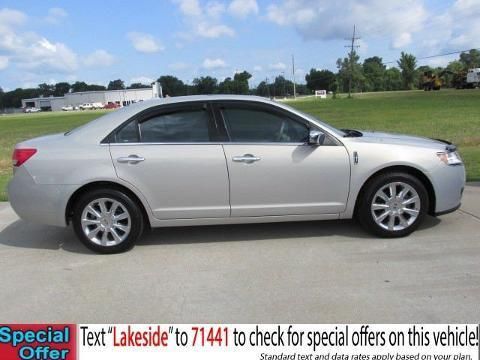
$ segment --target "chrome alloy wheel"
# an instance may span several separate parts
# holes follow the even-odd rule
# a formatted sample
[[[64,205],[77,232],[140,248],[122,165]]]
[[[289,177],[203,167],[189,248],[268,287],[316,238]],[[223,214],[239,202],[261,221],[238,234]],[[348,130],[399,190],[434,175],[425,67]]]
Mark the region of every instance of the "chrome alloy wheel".
[[[124,241],[130,233],[132,221],[129,213],[125,206],[118,201],[108,198],[99,198],[89,203],[83,210],[81,218],[81,224],[84,234],[95,244],[103,246],[112,246],[117,245]]]
[[[382,228],[389,231],[400,231],[405,229],[412,225],[419,216],[421,207],[421,200],[416,190],[411,186],[403,182],[392,182],[381,187],[374,195],[371,205],[371,212],[375,222]]]

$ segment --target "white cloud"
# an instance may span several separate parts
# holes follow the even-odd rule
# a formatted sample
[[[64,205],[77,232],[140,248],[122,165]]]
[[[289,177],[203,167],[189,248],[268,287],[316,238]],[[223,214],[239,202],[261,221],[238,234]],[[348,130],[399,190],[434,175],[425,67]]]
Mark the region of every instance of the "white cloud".
[[[219,58],[214,59],[206,58],[203,62],[202,67],[208,70],[210,70],[224,68],[227,66],[224,60]]]
[[[83,62],[86,66],[91,67],[106,67],[112,65],[115,61],[115,57],[109,53],[105,50],[101,49],[99,49],[86,56]]]
[[[279,4],[273,4],[267,7],[267,19],[281,26],[293,26],[304,39],[332,40],[342,40],[351,36],[354,23],[359,25],[360,36],[390,36],[393,47],[405,46],[411,39],[412,34],[420,30],[424,22],[429,16],[421,0],[367,0],[360,2],[356,0],[340,0],[333,2],[327,2],[320,0],[284,0]]]
[[[131,42],[133,47],[138,51],[144,53],[153,53],[158,52],[164,50],[164,48],[152,35],[144,33],[138,32],[130,32],[126,35]]]
[[[19,67],[30,70],[41,69],[44,71],[53,71],[68,72],[76,70],[78,66],[78,62],[76,53],[72,51],[69,47],[62,43],[54,43],[43,37],[37,37],[36,34],[24,39],[20,38],[20,46],[14,49],[15,54],[14,57]]]
[[[278,62],[278,63],[271,64],[269,65],[269,69],[278,71],[282,71],[286,69],[286,65],[282,62]]]
[[[0,70],[6,69],[8,67],[9,61],[8,57],[4,56],[0,56]]]
[[[202,15],[202,11],[198,0],[173,0],[174,3],[178,4],[182,13],[187,16],[200,16]]]
[[[398,49],[403,48],[410,44],[412,40],[412,34],[408,32],[405,32],[398,35],[393,39],[392,46],[394,49]]]
[[[130,83],[140,83],[148,85],[154,82],[155,80],[152,78],[145,76],[138,76],[140,77],[135,77],[130,79]]]
[[[243,18],[251,14],[258,14],[259,10],[258,5],[256,0],[233,0],[229,5],[228,10],[231,15],[236,17]]]
[[[10,26],[15,26],[23,24],[26,21],[27,17],[25,14],[17,10],[6,8],[2,8],[4,9],[0,9],[0,33],[8,31]]]
[[[478,19],[480,15],[480,2],[473,0],[456,0],[453,5],[443,11],[433,15],[425,25],[422,32],[416,35],[416,40],[414,42],[418,43],[419,49],[417,55],[422,56],[427,56],[441,53],[475,48],[479,46],[478,34],[480,33],[480,23]]]
[[[225,5],[220,2],[215,0],[207,2],[203,8],[198,0],[172,0],[174,4],[178,4],[180,11],[184,17],[185,26],[186,30],[176,35],[182,39],[190,41],[198,37],[209,38],[218,38],[224,36],[235,36],[235,31],[230,27],[221,22],[221,17],[225,11]]]
[[[207,3],[206,7],[206,11],[207,15],[213,18],[218,18],[225,12],[226,8],[225,9],[225,4],[215,1],[211,1]]]
[[[59,23],[68,16],[68,14],[64,9],[57,7],[53,7],[55,8],[50,8],[48,11],[48,15],[46,16],[45,21],[52,24],[57,24]]]
[[[234,30],[229,27],[225,25],[211,25],[205,22],[201,23],[199,23],[196,28],[197,34],[202,37],[209,38],[217,38],[223,36],[232,36],[235,34]]]
[[[257,72],[261,72],[263,70],[262,66],[258,65],[257,65],[253,67],[253,71]]]
[[[32,32],[22,32],[21,27],[25,22],[27,18],[25,14],[19,11],[10,9],[0,9],[0,52],[4,56],[8,56],[10,64],[14,64],[22,69],[31,71],[41,69],[42,73],[49,72],[70,72],[78,69],[78,61],[76,53],[71,50],[67,45],[59,42],[53,42],[42,36]]]

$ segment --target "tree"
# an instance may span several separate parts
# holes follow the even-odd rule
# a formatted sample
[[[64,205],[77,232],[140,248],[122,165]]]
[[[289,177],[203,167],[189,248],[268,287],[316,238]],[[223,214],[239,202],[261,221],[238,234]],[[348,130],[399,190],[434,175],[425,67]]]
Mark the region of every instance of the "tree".
[[[54,96],[59,96],[57,97],[63,96],[70,91],[70,84],[67,82],[59,82],[61,83],[56,83],[54,87]]]
[[[42,83],[43,84],[39,84],[38,87],[41,96],[48,97],[54,94],[55,88],[55,86],[50,84]]]
[[[306,84],[307,88],[312,92],[316,90],[324,90],[331,91],[336,78],[334,73],[328,70],[318,70],[312,68],[309,73],[305,75]]]
[[[106,86],[94,84],[90,84],[86,86],[86,91],[100,91],[107,90]]]
[[[212,94],[216,92],[217,88],[217,79],[209,76],[204,76],[206,77],[195,78],[193,81],[193,85],[195,89],[195,93],[200,94]]]
[[[460,55],[460,62],[463,63],[465,68],[468,69],[475,68],[479,68],[480,66],[480,51],[476,49],[471,49],[468,53],[463,51]]]
[[[129,89],[138,89],[147,88],[151,88],[151,86],[146,84],[138,83],[132,83],[131,85],[126,88]]]
[[[383,63],[380,57],[375,56],[365,59],[363,63],[363,71],[365,79],[364,87],[363,91],[383,91],[385,87],[385,79],[384,79],[386,67]]]
[[[232,83],[233,89],[233,93],[238,94],[248,94],[249,92],[249,86],[248,81],[252,76],[251,74],[246,71],[242,71],[244,72],[237,73],[234,75],[233,84]]]
[[[416,75],[416,67],[417,63],[414,55],[405,53],[402,50],[401,56],[397,63],[400,69],[403,82],[403,88],[407,90],[413,89],[415,81]]]
[[[338,78],[340,90],[344,92],[348,92],[349,87],[350,75],[352,82],[352,91],[357,92],[361,90],[365,79],[363,73],[362,65],[359,62],[359,57],[354,50],[350,55],[342,60],[340,57],[337,61],[338,74]]]
[[[84,82],[80,82],[78,81],[71,85],[72,92],[78,92],[93,91],[97,91],[106,90],[106,87],[102,85],[90,84],[90,85]]]
[[[394,67],[390,68],[385,71],[384,80],[384,89],[387,91],[392,91],[401,90],[402,88],[402,78],[400,70],[397,68]]]
[[[218,93],[223,94],[234,94],[235,89],[234,86],[234,82],[231,77],[228,77],[218,84]]]
[[[270,97],[270,94],[269,87],[266,81],[263,81],[258,84],[258,85],[255,92],[257,96]]]
[[[80,92],[87,91],[88,87],[88,86],[85,82],[77,81],[71,86],[73,92]]]
[[[157,81],[160,82],[164,96],[168,95],[169,96],[179,96],[186,95],[187,91],[186,87],[182,80],[181,80],[174,76],[168,75],[163,76],[159,77]]]
[[[121,90],[125,89],[125,85],[123,81],[121,79],[117,79],[117,80],[110,81],[107,88],[109,90]]]

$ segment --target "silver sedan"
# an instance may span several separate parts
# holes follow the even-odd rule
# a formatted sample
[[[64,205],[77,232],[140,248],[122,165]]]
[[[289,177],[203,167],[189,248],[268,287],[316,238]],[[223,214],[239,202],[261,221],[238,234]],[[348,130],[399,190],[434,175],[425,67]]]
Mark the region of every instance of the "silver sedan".
[[[257,97],[217,95],[170,98],[142,102],[108,114],[70,132],[36,138],[16,144],[13,156],[14,176],[8,187],[9,198],[12,206],[20,217],[26,220],[57,226],[72,225],[79,238],[88,248],[101,253],[114,253],[130,249],[146,227],[152,227],[338,219],[357,218],[366,229],[377,236],[396,237],[408,235],[417,228],[427,214],[438,215],[459,208],[465,181],[465,170],[455,146],[445,141],[401,135],[345,129],[339,130],[315,118],[285,105]]]

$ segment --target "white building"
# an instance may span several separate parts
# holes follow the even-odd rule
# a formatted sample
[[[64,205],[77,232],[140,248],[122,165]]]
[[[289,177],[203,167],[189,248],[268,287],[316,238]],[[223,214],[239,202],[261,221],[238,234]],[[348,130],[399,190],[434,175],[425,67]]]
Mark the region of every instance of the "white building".
[[[100,103],[105,104],[114,103],[120,106],[126,106],[132,103],[150,99],[158,96],[155,92],[155,83],[152,88],[113,90],[89,91],[68,93],[61,97],[42,97],[27,99],[22,99],[22,107],[34,107],[39,108],[45,111],[58,111],[62,109],[62,107],[70,105],[75,107],[85,103]]]

